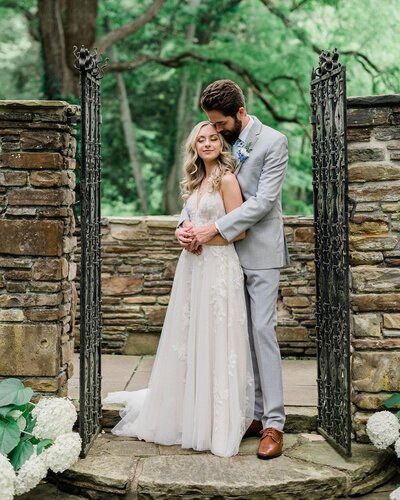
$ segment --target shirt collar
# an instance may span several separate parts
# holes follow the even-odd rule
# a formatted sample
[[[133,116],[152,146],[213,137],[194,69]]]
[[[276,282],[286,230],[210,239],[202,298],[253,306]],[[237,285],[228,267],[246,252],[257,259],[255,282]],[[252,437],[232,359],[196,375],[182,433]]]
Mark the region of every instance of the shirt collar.
[[[249,121],[245,128],[242,130],[239,136],[239,139],[244,142],[245,142],[248,136],[249,132],[251,128],[254,123],[254,120],[252,116],[248,115],[249,117]]]

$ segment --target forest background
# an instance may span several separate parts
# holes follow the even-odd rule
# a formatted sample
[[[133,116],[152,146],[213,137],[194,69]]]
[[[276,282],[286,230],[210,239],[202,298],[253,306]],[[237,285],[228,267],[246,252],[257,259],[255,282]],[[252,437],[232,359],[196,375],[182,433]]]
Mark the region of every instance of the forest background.
[[[306,215],[312,213],[311,133],[309,122],[309,89],[311,69],[317,65],[320,50],[338,48],[341,62],[347,66],[347,95],[399,94],[400,61],[398,43],[398,27],[400,23],[400,0],[53,0],[0,0],[0,99],[60,99],[79,104],[79,75],[74,66],[73,45],[96,47],[103,58],[109,58],[102,84],[102,215],[173,214],[181,209],[179,189],[182,144],[194,123],[205,118],[199,106],[200,91],[211,81],[222,78],[232,78],[245,90],[248,111],[289,137],[290,159],[283,195],[284,213]]]

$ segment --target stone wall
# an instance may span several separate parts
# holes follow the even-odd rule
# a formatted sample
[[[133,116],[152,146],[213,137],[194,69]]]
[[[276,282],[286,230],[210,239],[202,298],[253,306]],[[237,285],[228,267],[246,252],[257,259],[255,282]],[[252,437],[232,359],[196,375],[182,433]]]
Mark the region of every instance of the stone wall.
[[[0,344],[0,377],[18,377],[38,392],[66,395],[67,380],[72,374],[71,356],[73,349],[74,302],[76,295],[74,282],[76,266],[71,261],[70,256],[76,244],[74,233],[74,219],[71,206],[74,201],[75,133],[67,121],[78,110],[61,101],[0,101]]]
[[[350,98],[348,104],[348,125],[349,195],[357,204],[350,226],[351,285],[352,377],[353,426],[357,440],[365,440],[365,423],[372,410],[382,409],[382,402],[394,391],[400,391],[400,191],[400,95]]]
[[[168,302],[177,260],[181,250],[173,236],[178,218],[173,216],[157,216],[159,217],[103,218],[102,241],[102,301],[103,323],[103,352],[110,353],[137,354],[151,354],[156,350]],[[283,355],[315,356],[315,320],[314,316],[315,292],[313,241],[313,223],[311,217],[285,217],[285,229],[292,261],[292,266],[282,270],[278,306],[278,322],[277,333]],[[77,333],[79,329],[79,310],[77,316]],[[79,256],[77,252],[76,257],[78,262]]]

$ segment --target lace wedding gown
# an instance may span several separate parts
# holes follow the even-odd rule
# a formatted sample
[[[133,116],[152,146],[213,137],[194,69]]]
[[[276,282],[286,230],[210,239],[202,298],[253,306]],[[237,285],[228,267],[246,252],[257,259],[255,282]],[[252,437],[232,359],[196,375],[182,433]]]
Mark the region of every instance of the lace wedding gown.
[[[197,256],[183,250],[179,259],[163,328],[148,388],[140,391],[130,392],[123,391],[109,394],[104,402],[125,403],[125,407],[121,412],[122,419],[111,432],[118,435],[137,437],[144,440],[166,445],[181,444],[183,448],[192,448],[196,450],[209,450],[216,455],[225,457],[237,454],[242,436],[253,419],[254,394],[253,375],[247,329],[247,320],[242,270],[233,244],[222,246],[204,245],[202,254]],[[225,214],[222,198],[218,192],[205,193],[198,201],[198,192],[194,191],[187,201],[187,208],[192,222],[196,225],[209,224]]]

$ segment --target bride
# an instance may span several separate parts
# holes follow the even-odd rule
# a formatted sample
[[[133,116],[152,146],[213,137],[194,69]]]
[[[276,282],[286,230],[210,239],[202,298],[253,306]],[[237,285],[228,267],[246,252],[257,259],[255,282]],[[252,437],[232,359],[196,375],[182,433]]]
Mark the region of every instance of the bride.
[[[109,394],[104,402],[124,403],[125,407],[121,412],[121,420],[111,432],[118,435],[136,437],[140,439],[165,445],[181,444],[184,449],[209,450],[215,455],[227,457],[237,453],[243,435],[253,419],[254,397],[253,374],[247,328],[247,319],[242,270],[233,242],[228,242],[218,235],[205,246],[190,251],[183,249],[179,259],[165,319],[148,389],[132,392],[118,392]],[[209,122],[199,122],[190,133],[185,148],[184,177],[181,183],[184,201],[192,223],[197,226],[209,224],[242,204],[242,196],[234,172],[235,164],[228,145]],[[189,227],[185,231],[189,243],[192,237]],[[238,239],[245,238],[244,232]]]

